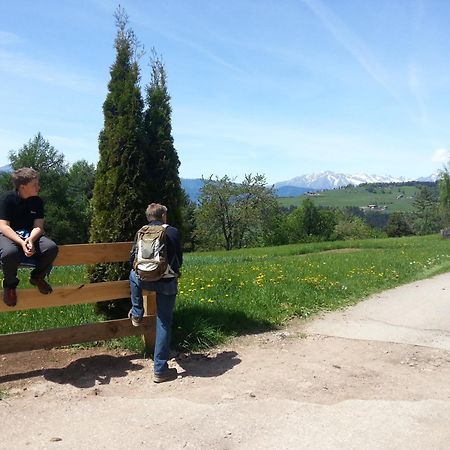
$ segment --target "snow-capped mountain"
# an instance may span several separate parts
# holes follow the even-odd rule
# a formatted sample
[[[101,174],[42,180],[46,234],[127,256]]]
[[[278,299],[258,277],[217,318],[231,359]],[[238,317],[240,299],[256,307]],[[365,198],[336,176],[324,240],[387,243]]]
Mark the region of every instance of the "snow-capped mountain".
[[[440,177],[441,173],[441,171],[439,170],[430,175],[426,177],[421,177],[416,180],[416,181],[429,182],[433,182],[437,181]]]
[[[6,166],[1,166],[0,169],[0,173],[3,172],[12,172],[12,166],[10,165],[4,165]]]
[[[274,188],[279,188],[284,186],[303,187],[314,189],[332,189],[337,188],[351,184],[354,185],[358,185],[364,183],[380,183],[405,182],[413,180],[402,177],[371,175],[365,174],[363,173],[351,175],[328,171],[324,172],[302,175],[289,180],[276,183]]]

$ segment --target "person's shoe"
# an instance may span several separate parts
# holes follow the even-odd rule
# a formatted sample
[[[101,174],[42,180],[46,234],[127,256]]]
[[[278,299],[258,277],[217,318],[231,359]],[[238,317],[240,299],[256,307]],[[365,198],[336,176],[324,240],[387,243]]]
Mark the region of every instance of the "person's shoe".
[[[38,289],[40,293],[45,295],[49,294],[53,292],[53,290],[49,283],[43,278],[30,278],[30,283],[38,288]]]
[[[177,370],[176,368],[170,368],[165,371],[161,373],[157,374],[158,373],[154,373],[153,381],[156,383],[160,383],[177,379],[178,375]]]
[[[7,287],[3,289],[3,300],[6,305],[12,307],[16,306],[17,302],[17,299],[16,288],[12,287]]]
[[[142,317],[140,317],[132,315],[132,310],[130,310],[128,314],[128,318],[131,320],[132,324],[134,327],[138,327],[141,325],[142,321]]]

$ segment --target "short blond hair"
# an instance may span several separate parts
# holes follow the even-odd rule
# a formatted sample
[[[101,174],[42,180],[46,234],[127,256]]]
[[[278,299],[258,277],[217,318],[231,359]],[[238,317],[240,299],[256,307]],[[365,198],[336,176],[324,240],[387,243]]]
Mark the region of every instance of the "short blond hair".
[[[25,167],[16,170],[12,173],[11,178],[14,186],[17,190],[21,185],[26,185],[32,181],[39,178],[39,174],[36,170],[32,168]]]
[[[146,210],[146,216],[148,221],[155,220],[162,220],[162,216],[167,213],[167,207],[161,204],[156,203],[153,203],[149,204]]]

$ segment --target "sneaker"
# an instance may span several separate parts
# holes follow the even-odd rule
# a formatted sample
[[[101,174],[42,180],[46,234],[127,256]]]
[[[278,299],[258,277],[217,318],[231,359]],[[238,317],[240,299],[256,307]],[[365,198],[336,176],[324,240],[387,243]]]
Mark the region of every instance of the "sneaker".
[[[131,308],[128,314],[128,317],[131,321],[133,326],[135,327],[139,327],[141,325],[142,321],[142,317],[132,315],[132,311]]]
[[[45,295],[49,294],[53,292],[53,290],[49,283],[43,278],[30,278],[30,283],[38,288],[38,289],[40,293]]]
[[[12,307],[16,306],[17,302],[17,299],[16,288],[14,287],[7,288],[7,287],[3,289],[3,300],[6,305]]]
[[[159,374],[155,373],[154,374],[153,381],[156,383],[160,383],[177,379],[178,375],[177,370],[176,368],[171,368]]]

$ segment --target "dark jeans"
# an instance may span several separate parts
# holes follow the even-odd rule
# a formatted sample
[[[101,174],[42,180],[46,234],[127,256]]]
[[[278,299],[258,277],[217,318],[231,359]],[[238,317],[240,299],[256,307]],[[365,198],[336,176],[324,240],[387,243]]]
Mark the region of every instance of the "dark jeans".
[[[19,266],[26,258],[21,247],[0,233],[0,260],[2,265],[4,277],[3,283],[3,287],[16,287],[19,282],[17,275],[17,271]],[[36,251],[32,258],[35,262],[35,267],[32,271],[30,277],[35,279],[44,278],[50,271],[53,263],[58,253],[58,247],[54,242],[45,236],[42,236],[34,243]]]

